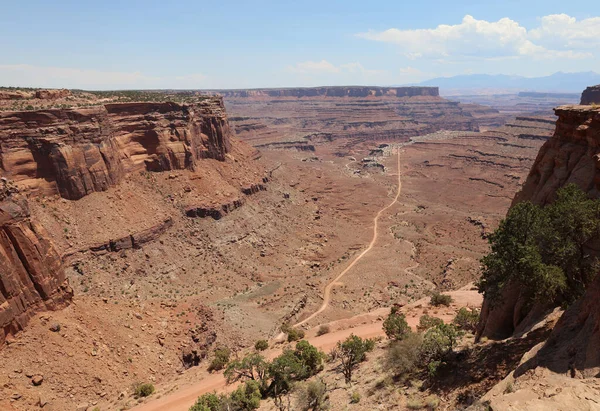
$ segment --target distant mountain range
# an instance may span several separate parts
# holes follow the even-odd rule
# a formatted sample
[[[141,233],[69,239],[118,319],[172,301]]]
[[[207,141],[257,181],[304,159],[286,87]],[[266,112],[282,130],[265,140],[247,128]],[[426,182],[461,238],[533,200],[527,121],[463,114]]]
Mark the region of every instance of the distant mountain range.
[[[573,92],[580,93],[587,87],[593,85],[600,84],[600,74],[592,71],[586,72],[569,73],[559,72],[543,77],[529,77],[505,75],[495,75],[481,74],[461,75],[450,77],[440,77],[424,81],[414,85],[425,86],[439,86],[442,91],[452,89],[458,90],[481,89],[509,89],[525,91],[566,92]]]

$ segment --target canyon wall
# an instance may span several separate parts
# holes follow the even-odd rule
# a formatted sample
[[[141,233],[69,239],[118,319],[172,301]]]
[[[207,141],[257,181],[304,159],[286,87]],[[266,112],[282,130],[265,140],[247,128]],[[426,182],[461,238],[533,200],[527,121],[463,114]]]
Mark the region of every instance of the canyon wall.
[[[211,90],[211,92],[220,94],[225,97],[245,98],[250,97],[351,97],[388,96],[392,97],[439,96],[439,87],[387,87],[355,86],[332,86],[328,87],[265,89]]]
[[[554,134],[541,148],[526,180],[520,192],[516,194],[512,204],[524,201],[529,201],[542,206],[553,201],[557,190],[566,184],[574,183],[593,197],[600,198],[600,109],[589,106],[563,106],[554,110],[558,117]],[[484,300],[481,317],[477,332],[477,337],[505,338],[524,330],[529,321],[543,312],[544,307],[535,307],[531,310],[526,310],[517,284],[508,284],[503,291],[499,305],[492,308],[488,300]]]
[[[582,94],[580,104],[583,105],[600,104],[600,84],[595,86],[591,86],[586,88]]]
[[[48,240],[49,236],[42,227],[31,219],[27,203],[24,198],[4,190],[0,194],[0,347],[4,342],[6,337],[19,331],[24,327],[33,315],[42,310],[54,310],[69,304],[73,293],[65,278],[60,257],[54,247]]]
[[[209,158],[223,161],[231,146],[229,139],[231,135],[222,99],[218,97],[210,97],[191,105],[182,105],[170,102],[109,104],[90,108],[55,109],[0,113],[0,167],[2,175],[16,182],[19,186],[40,194],[59,194],[64,198],[75,200],[95,191],[103,191],[116,184],[128,173],[139,171],[162,171],[187,168],[194,169],[198,159]]]

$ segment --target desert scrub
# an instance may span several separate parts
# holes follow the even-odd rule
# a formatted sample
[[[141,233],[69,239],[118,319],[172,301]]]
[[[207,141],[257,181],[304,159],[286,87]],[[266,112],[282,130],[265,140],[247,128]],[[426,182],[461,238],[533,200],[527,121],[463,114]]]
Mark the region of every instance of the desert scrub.
[[[412,332],[406,320],[405,315],[398,312],[398,306],[393,306],[390,313],[383,323],[383,328],[387,337],[390,339],[398,341],[403,339],[407,337]]]
[[[453,322],[457,327],[465,331],[474,332],[477,326],[479,318],[479,310],[475,308],[469,309],[462,307],[458,312]]]
[[[453,301],[451,296],[446,294],[442,294],[438,292],[434,292],[431,296],[430,303],[433,306],[439,306],[443,305],[446,306],[450,306],[451,302]]]
[[[318,330],[317,332],[317,336],[320,336],[326,334],[330,332],[330,326],[328,325],[321,325]]]
[[[154,393],[155,389],[154,385],[150,383],[139,383],[141,384],[137,384],[134,388],[134,395],[136,398],[140,398],[147,397]]]
[[[224,369],[229,362],[231,353],[229,348],[225,347],[215,349],[214,355],[215,355],[208,368],[208,372],[217,371]]]
[[[425,331],[431,328],[444,323],[442,319],[425,314],[420,317],[419,324],[416,328],[420,331]]]
[[[354,391],[351,395],[350,399],[350,403],[352,404],[356,404],[360,402],[361,397],[359,393],[356,391]]]
[[[267,340],[257,340],[255,344],[255,350],[259,351],[263,351],[269,348],[269,344]]]

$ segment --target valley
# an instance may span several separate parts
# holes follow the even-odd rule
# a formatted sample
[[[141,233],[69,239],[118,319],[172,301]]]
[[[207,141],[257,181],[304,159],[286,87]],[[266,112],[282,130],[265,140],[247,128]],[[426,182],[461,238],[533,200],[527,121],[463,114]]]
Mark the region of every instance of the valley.
[[[2,229],[10,240],[2,243],[2,306],[0,320],[5,341],[0,360],[11,365],[0,370],[0,409],[23,410],[188,409],[199,395],[215,390],[231,390],[220,373],[206,372],[215,349],[226,346],[236,355],[244,355],[260,338],[270,341],[266,357],[273,358],[289,345],[280,329],[284,323],[305,331],[308,341],[326,352],[352,333],[365,338],[383,337],[382,322],[392,306],[399,306],[414,330],[423,314],[432,313],[450,323],[460,308],[482,306],[482,297],[473,285],[480,277],[480,258],[488,252],[488,238],[510,207],[517,192],[538,183],[527,177],[542,146],[555,132],[554,116],[544,108],[511,111],[488,107],[477,102],[459,103],[440,98],[437,88],[328,87],[323,88],[210,91],[211,97],[197,91],[117,94],[63,93],[52,99],[25,97],[35,110],[0,111],[0,153],[4,191],[1,204]],[[378,375],[386,344],[380,341],[364,375]],[[455,300],[449,308],[432,307],[428,302],[433,291],[448,292]],[[515,368],[505,367],[480,383],[478,398]],[[38,254],[30,253],[10,234],[25,221],[31,225],[23,230]],[[145,399],[135,399],[132,386],[141,382],[153,382],[157,393]],[[371,409],[388,401],[366,391],[356,409]],[[336,409],[344,409],[348,390],[340,385],[330,398]],[[458,393],[450,390],[443,395],[445,407],[458,406]],[[401,410],[409,397],[393,394],[390,400]],[[14,287],[37,291],[28,300],[15,292]],[[562,184],[552,179],[536,198]],[[323,377],[337,386],[330,366]],[[322,325],[329,325],[331,333],[316,336]],[[21,274],[13,278],[6,274],[18,266]],[[364,380],[357,383],[361,390],[372,390]],[[14,208],[26,201],[28,214]],[[31,385],[34,376],[43,376],[43,383]],[[43,239],[38,246],[30,231]],[[275,409],[269,399],[261,407]],[[52,107],[52,100],[70,107]],[[561,120],[572,115],[558,110]],[[463,344],[472,347],[474,335]]]

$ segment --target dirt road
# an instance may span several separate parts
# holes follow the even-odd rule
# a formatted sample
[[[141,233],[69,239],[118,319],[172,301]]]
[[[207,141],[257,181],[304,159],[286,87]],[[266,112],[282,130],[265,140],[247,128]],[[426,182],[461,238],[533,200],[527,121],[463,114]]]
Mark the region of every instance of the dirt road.
[[[323,298],[323,302],[320,308],[305,319],[292,326],[296,327],[303,325],[307,323],[321,313],[328,307],[331,300],[331,291],[338,281],[343,277],[367,254],[372,250],[378,238],[378,221],[381,215],[398,201],[401,193],[400,153],[399,147],[397,150],[397,165],[398,183],[397,192],[392,202],[377,213],[373,220],[374,225],[373,230],[373,237],[367,248],[360,253],[342,272],[325,287]]]

